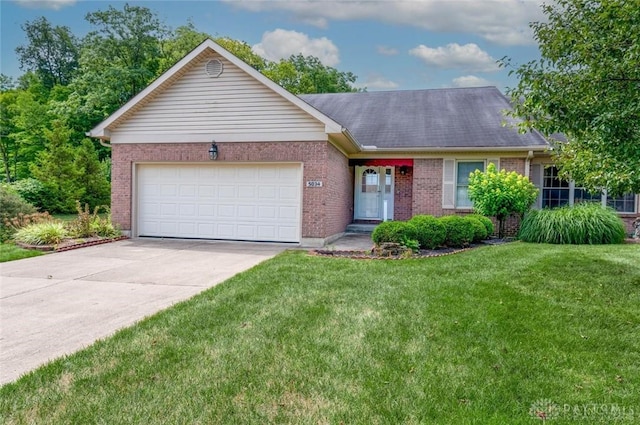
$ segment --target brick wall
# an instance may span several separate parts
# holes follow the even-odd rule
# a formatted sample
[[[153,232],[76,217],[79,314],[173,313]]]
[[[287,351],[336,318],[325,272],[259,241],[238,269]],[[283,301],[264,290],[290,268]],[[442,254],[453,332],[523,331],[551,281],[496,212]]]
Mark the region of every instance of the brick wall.
[[[218,162],[303,162],[303,183],[310,180],[323,180],[323,188],[303,188],[302,225],[302,236],[306,238],[324,238],[343,231],[351,219],[353,204],[353,184],[346,157],[327,142],[280,142],[276,143],[218,143],[219,153]],[[150,144],[113,144],[112,149],[112,218],[124,230],[131,231],[132,164],[138,162],[209,162],[208,153],[210,143],[176,143]]]
[[[334,235],[345,231],[346,226],[351,223],[353,218],[354,194],[353,168],[349,166],[347,157],[346,157],[332,145],[327,145],[327,174],[324,180],[326,182],[324,194],[325,198],[320,208],[324,214],[323,221],[325,224],[324,237]]]
[[[394,181],[395,185],[394,200],[394,220],[404,221],[410,219],[412,216],[412,205],[413,199],[412,195],[413,187],[413,168],[409,167],[405,175],[400,174],[400,167],[395,167],[395,172]]]
[[[412,202],[411,215],[426,214],[437,216],[443,215],[442,202],[442,169],[443,163],[442,159],[414,159],[412,194]]]

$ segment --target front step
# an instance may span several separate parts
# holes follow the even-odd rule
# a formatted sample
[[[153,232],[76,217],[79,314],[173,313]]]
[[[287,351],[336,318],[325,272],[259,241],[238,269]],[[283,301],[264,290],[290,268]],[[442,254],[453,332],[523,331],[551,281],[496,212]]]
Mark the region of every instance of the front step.
[[[352,223],[347,226],[345,231],[347,232],[345,233],[357,233],[368,234],[372,233],[373,229],[379,224],[368,224],[356,223]]]

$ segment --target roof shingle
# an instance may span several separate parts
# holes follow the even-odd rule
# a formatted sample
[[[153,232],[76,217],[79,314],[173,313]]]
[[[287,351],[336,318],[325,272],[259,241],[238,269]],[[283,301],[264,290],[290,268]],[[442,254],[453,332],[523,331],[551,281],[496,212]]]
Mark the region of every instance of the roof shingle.
[[[539,133],[531,132],[520,134],[513,126],[515,120],[504,115],[503,111],[511,108],[509,101],[496,87],[439,89],[300,95],[301,99],[348,129],[360,145],[395,149],[428,148],[502,148],[547,147],[547,142]]]

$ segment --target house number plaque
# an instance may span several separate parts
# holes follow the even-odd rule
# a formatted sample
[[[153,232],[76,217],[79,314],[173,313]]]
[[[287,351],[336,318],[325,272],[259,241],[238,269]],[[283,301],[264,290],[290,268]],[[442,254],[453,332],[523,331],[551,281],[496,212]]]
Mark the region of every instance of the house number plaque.
[[[319,181],[316,180],[312,181],[307,181],[306,183],[306,187],[313,188],[317,187],[321,187],[323,186],[322,181]]]

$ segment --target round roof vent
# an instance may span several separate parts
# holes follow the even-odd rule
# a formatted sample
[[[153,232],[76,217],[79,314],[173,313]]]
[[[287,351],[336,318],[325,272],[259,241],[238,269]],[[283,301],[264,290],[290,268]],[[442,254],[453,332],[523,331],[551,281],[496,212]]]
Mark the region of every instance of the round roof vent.
[[[223,70],[223,63],[218,59],[213,59],[208,61],[205,65],[205,71],[210,77],[215,78],[219,77],[222,74]]]

